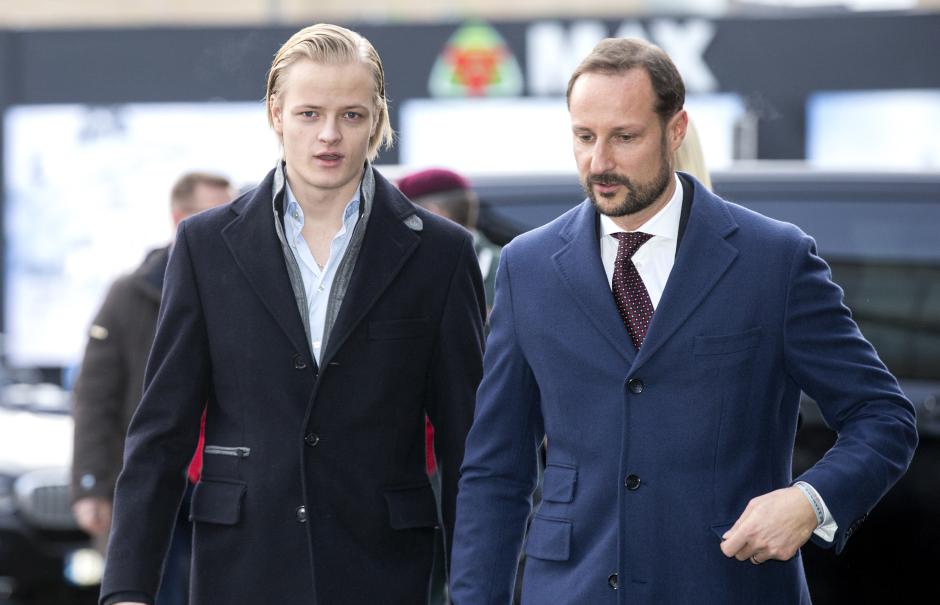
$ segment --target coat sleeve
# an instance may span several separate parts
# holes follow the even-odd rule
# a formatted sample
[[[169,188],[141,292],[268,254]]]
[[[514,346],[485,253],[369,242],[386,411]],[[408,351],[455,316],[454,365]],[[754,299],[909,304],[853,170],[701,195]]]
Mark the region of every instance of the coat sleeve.
[[[205,321],[184,221],[179,227],[168,265],[154,343],[146,371],[143,398],[130,424],[125,447],[124,467],[118,479],[106,568],[101,590],[102,598],[120,592],[141,592],[152,596],[157,592],[161,569],[186,483],[185,471],[197,444],[202,411],[208,396],[211,370]]]
[[[125,347],[126,338],[123,314],[128,305],[127,282],[120,278],[110,288],[92,324],[78,377],[73,390],[74,431],[71,493],[73,501],[90,496],[111,500],[117,475],[120,470],[121,456],[126,429],[124,409],[129,377]]]
[[[435,454],[441,478],[441,507],[449,562],[453,536],[459,468],[463,459],[465,442],[473,417],[474,401],[482,373],[483,341],[483,328],[486,312],[482,279],[470,239],[462,241],[462,250],[448,289],[429,373],[429,386],[426,410],[435,432]]]
[[[813,536],[813,540],[823,546],[835,546],[837,554],[843,549],[847,540],[879,500],[907,469],[918,442],[914,408],[901,391],[897,382],[862,335],[844,302],[842,290],[832,282],[829,267],[816,253],[815,244],[810,237],[802,236],[791,265],[784,331],[784,354],[788,374],[818,405],[827,423],[838,435],[837,441],[824,457],[798,478],[812,485],[824,500],[839,527],[832,544]]]
[[[478,393],[474,421],[467,442],[458,498],[457,525],[454,540],[451,592],[454,605],[506,604],[511,602],[518,557],[537,479],[537,448],[544,435],[538,386],[517,337],[511,279],[511,245],[503,250],[496,278],[495,297],[484,363],[484,377]]]

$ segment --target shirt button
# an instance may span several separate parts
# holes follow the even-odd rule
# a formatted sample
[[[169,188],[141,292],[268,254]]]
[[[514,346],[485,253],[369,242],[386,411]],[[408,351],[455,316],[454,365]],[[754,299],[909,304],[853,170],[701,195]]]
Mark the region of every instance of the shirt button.
[[[630,391],[635,394],[641,393],[644,389],[644,385],[643,381],[639,379],[633,378],[628,381],[627,386]]]
[[[307,368],[307,365],[303,358],[298,354],[295,354],[293,361],[293,367],[298,370],[302,370]]]
[[[617,591],[618,585],[618,573],[613,573],[609,575],[607,582],[610,588]]]
[[[625,478],[624,483],[625,486],[628,490],[633,491],[637,490],[640,486],[641,482],[640,478],[634,474],[630,474]]]
[[[309,446],[314,447],[318,445],[320,439],[318,435],[314,433],[308,433],[304,438],[305,443]]]
[[[295,514],[297,522],[302,523],[306,523],[307,519],[307,514],[305,506],[300,506],[296,508]]]

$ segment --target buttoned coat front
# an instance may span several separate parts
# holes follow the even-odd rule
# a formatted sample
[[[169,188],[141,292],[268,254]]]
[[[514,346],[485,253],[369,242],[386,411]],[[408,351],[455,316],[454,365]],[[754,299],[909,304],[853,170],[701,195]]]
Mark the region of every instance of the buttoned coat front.
[[[641,349],[635,350],[620,318],[600,258],[596,210],[586,201],[547,226],[520,236],[503,249],[475,421],[468,438],[458,500],[452,593],[455,605],[508,605],[536,472],[536,445],[547,436],[547,458],[541,502],[525,539],[524,605],[577,605],[792,604],[810,602],[800,557],[756,565],[723,556],[720,540],[753,497],[792,484],[791,465],[801,388],[814,397],[839,439],[833,449],[801,477],[818,490],[839,526],[833,543],[838,552],[868,512],[908,466],[917,440],[912,406],[858,330],[812,240],[792,225],[776,222],[718,198],[684,174],[686,228],[682,229],[675,263]]]
[[[482,366],[483,288],[469,232],[415,207],[376,172],[374,198],[361,249],[319,366],[313,359],[275,228],[272,206],[273,171],[257,188],[226,206],[194,216],[181,224],[171,256],[143,400],[129,430],[124,469],[118,483],[113,526],[102,596],[128,591],[153,595],[184,483],[183,472],[196,444],[203,404],[207,401],[205,467],[191,504],[194,527],[193,605],[287,605],[416,604],[426,600],[438,514],[424,466],[424,418],[427,413],[438,431],[437,452],[443,479],[443,520],[448,536],[453,525],[456,479]]]

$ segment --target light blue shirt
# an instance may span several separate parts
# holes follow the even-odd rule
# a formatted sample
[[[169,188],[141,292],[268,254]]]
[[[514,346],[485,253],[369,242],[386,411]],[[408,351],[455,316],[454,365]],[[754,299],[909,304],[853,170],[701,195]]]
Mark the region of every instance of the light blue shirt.
[[[350,242],[354,227],[359,220],[360,198],[361,192],[358,188],[353,198],[345,207],[342,226],[331,241],[329,258],[321,270],[301,232],[305,221],[303,211],[287,183],[285,187],[285,203],[284,224],[287,243],[298,262],[306,298],[313,354],[319,364],[321,357],[321,347],[328,301],[337,270]]]

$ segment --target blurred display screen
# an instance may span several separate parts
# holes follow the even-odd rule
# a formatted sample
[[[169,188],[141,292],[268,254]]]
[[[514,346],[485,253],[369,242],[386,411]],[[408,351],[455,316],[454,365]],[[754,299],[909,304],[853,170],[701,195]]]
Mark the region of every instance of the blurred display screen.
[[[444,166],[463,171],[480,173],[531,172],[571,172],[575,170],[570,121],[564,97],[543,98],[412,99],[402,103],[400,114],[400,162],[412,166]],[[727,168],[733,162],[735,126],[744,113],[744,105],[738,96],[733,94],[702,94],[688,96],[686,106],[699,131],[708,169]]]
[[[940,90],[891,90],[887,91],[817,93],[811,96],[807,104],[807,160],[820,167],[844,169],[940,169]]]
[[[80,361],[90,323],[110,282],[119,274],[135,269],[148,250],[167,244],[173,238],[168,199],[173,182],[184,172],[195,170],[216,172],[228,177],[237,188],[253,184],[262,178],[279,156],[277,140],[267,126],[264,106],[259,103],[131,104],[107,106],[59,105],[17,106],[4,114],[4,166],[6,262],[4,348],[7,362],[16,367],[72,367]]]

